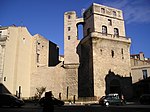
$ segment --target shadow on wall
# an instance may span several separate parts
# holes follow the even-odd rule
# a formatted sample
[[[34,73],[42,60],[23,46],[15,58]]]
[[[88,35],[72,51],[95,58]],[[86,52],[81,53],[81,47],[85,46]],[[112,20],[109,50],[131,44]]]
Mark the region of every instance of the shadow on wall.
[[[143,94],[150,94],[150,77],[148,77],[148,78],[140,80],[137,82],[133,84],[133,93],[134,91],[133,95],[135,96],[132,96],[136,99],[137,99]]]
[[[120,75],[116,74],[110,70],[109,69],[108,73],[105,78],[106,86],[105,94],[108,95],[106,94],[114,93],[118,93],[121,98],[121,95],[123,95],[126,100],[131,99],[133,95],[132,82],[132,77],[124,77]]]
[[[11,94],[9,90],[1,83],[0,84],[0,93],[7,93]]]

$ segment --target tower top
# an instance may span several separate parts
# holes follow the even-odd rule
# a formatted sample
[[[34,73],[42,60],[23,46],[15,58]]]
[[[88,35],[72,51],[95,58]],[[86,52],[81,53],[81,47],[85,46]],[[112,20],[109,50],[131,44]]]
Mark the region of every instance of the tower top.
[[[95,3],[94,3],[84,12],[84,16],[85,18],[90,16],[92,13],[102,15],[107,17],[108,16],[112,18],[120,19],[124,19],[123,18],[122,10],[110,7],[102,5]]]

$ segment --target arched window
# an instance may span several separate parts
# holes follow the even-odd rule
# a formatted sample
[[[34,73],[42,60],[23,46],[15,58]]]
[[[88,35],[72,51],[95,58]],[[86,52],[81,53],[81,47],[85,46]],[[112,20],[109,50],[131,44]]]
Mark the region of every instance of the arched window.
[[[68,15],[68,19],[71,19],[71,15]]]
[[[105,13],[105,9],[103,8],[101,8],[101,13]]]
[[[90,32],[90,28],[88,28],[87,31],[87,35],[89,35],[91,31]]]
[[[114,34],[115,36],[119,36],[119,32],[118,28],[114,28]]]
[[[113,11],[113,16],[116,16],[116,11]]]
[[[102,26],[102,34],[107,34],[107,27],[106,26]]]
[[[115,51],[111,50],[112,59],[114,56],[114,52]]]

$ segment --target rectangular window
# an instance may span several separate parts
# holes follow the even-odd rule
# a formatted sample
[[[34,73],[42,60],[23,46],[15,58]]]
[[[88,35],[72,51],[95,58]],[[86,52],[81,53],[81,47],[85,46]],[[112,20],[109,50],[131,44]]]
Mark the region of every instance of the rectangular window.
[[[68,15],[68,19],[71,19],[71,15]]]
[[[70,36],[68,36],[68,40],[70,40]]]
[[[111,19],[108,19],[108,25],[112,26],[112,23]]]
[[[101,8],[101,13],[105,13],[105,9],[103,8]]]
[[[116,11],[113,11],[113,16],[116,16]]]
[[[142,70],[143,74],[143,79],[146,79],[148,77],[147,70]]]
[[[70,29],[72,28],[68,27],[68,31],[72,30]]]
[[[40,54],[37,53],[37,63],[39,63]]]
[[[2,35],[2,31],[0,31],[0,37]]]

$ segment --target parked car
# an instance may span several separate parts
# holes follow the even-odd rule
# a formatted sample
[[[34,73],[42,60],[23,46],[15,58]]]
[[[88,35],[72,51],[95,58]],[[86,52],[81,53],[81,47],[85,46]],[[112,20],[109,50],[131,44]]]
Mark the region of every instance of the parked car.
[[[0,106],[7,106],[14,107],[15,106],[20,107],[24,105],[24,101],[11,94],[4,93],[0,93]]]
[[[53,97],[54,106],[55,105],[61,106],[64,105],[64,101],[57,99]],[[42,97],[39,101],[39,105],[43,107],[44,105],[44,103],[45,97]]]
[[[145,94],[141,95],[139,100],[141,104],[150,104],[150,94]]]
[[[114,94],[109,94],[105,96],[102,96],[99,101],[99,104],[107,106],[112,105],[122,105],[123,104],[123,100],[121,99],[120,98],[118,94],[116,93]]]

